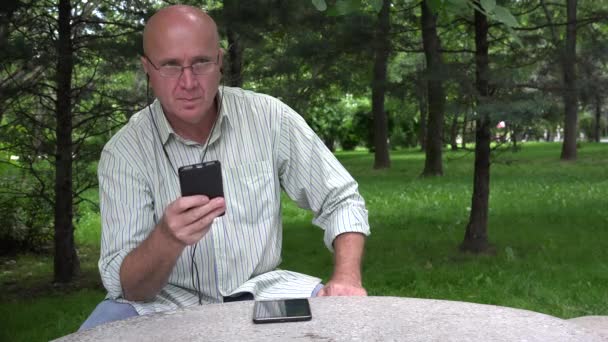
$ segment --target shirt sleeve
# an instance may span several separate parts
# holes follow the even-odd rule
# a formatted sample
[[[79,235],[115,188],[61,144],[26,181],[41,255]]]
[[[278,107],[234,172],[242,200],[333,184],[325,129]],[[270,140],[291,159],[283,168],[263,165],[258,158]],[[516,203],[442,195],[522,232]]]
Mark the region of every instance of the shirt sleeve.
[[[108,293],[108,298],[118,299],[123,296],[120,278],[120,268],[125,257],[147,237],[154,226],[153,199],[142,172],[125,156],[103,149],[98,168],[100,196],[101,222],[102,227],[100,259],[98,265],[102,281]]]
[[[325,230],[324,241],[328,249],[333,250],[333,241],[338,235],[348,232],[357,232],[366,235],[370,234],[368,215],[363,198],[358,191],[358,184],[306,123],[302,117],[286,105],[282,104],[278,153],[280,182],[283,188],[291,199],[295,201],[299,207],[312,210],[314,214],[313,223]]]

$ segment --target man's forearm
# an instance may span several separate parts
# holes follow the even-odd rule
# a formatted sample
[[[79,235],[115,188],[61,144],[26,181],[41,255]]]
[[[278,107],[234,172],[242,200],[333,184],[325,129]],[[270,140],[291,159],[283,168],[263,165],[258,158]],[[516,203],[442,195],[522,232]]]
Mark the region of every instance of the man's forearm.
[[[351,232],[341,234],[335,239],[333,244],[334,246],[335,262],[334,273],[332,277],[333,280],[343,280],[361,285],[361,263],[363,255],[365,240],[364,234]]]
[[[141,244],[125,257],[120,270],[120,279],[124,298],[133,301],[144,301],[149,300],[156,296],[165,285],[174,267],[176,262],[185,246],[165,237],[158,225],[157,225],[150,235]]]

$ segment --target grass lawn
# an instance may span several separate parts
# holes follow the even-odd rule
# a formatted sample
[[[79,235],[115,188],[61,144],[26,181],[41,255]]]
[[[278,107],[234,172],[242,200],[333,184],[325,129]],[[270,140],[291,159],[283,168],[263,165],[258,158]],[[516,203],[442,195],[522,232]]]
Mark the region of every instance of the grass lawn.
[[[364,284],[370,294],[457,300],[500,305],[532,310],[564,318],[586,315],[608,315],[608,186],[608,144],[583,144],[579,150],[579,161],[572,163],[559,162],[560,144],[525,144],[520,152],[502,151],[492,166],[489,229],[489,236],[497,251],[496,256],[461,254],[457,248],[463,237],[471,202],[473,153],[464,152],[444,152],[444,177],[427,179],[419,177],[425,156],[417,151],[397,151],[391,153],[392,169],[372,171],[373,155],[362,152],[342,152],[337,156],[358,181],[368,207],[372,233],[368,240],[364,265]],[[96,269],[99,235],[99,218],[97,213],[87,213],[80,223],[77,235],[84,274],[73,285],[62,287],[52,286],[52,258],[28,255],[0,259],[0,341],[34,341],[51,339],[74,331],[104,295]],[[331,275],[332,257],[322,244],[322,231],[310,225],[311,215],[284,200],[284,262],[280,267],[327,278]]]

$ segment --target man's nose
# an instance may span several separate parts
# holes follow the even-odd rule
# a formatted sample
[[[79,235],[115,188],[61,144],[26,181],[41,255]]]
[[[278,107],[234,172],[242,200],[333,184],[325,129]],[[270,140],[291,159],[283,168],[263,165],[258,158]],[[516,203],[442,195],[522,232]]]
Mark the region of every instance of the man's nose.
[[[192,73],[192,68],[193,67],[189,66],[183,68],[182,74],[180,78],[180,83],[183,88],[188,89],[192,89],[196,84],[197,80],[193,72]]]

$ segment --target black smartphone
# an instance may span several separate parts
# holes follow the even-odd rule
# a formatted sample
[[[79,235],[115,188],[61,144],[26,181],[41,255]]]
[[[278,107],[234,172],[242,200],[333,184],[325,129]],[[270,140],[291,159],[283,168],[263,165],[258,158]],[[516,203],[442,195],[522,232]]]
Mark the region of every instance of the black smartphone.
[[[254,302],[253,322],[258,324],[263,323],[289,322],[302,321],[309,321],[312,317],[309,302],[307,298],[303,298],[299,299],[288,299],[280,300],[258,301]]]
[[[221,169],[221,164],[218,160],[180,167],[178,171],[182,196],[203,195],[207,196],[211,199],[217,197],[224,197],[222,176]]]

